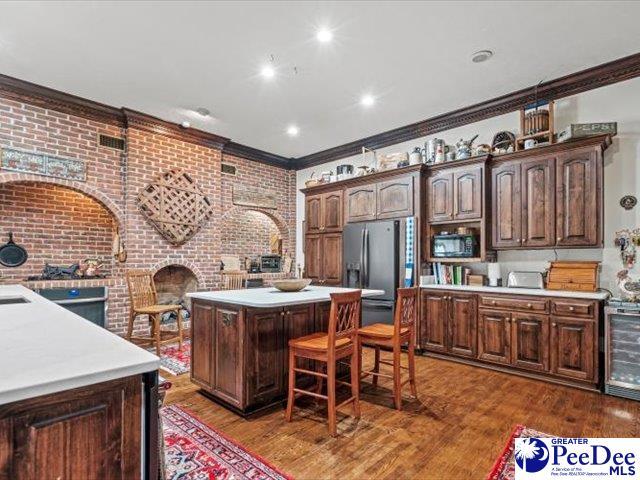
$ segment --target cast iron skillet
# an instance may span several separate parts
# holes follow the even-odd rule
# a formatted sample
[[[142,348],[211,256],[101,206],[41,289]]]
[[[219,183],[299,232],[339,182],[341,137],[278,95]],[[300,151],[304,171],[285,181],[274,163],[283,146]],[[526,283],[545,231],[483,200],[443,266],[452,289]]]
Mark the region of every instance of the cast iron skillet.
[[[14,243],[12,232],[9,232],[9,238],[8,242],[0,247],[0,264],[6,267],[17,267],[23,264],[27,261],[28,255],[24,248]]]

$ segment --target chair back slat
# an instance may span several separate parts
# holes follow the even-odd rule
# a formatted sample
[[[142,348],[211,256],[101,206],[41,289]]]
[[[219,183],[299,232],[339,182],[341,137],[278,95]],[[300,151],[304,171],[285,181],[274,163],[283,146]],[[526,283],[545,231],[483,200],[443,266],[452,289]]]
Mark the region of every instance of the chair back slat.
[[[222,272],[223,282],[223,290],[233,290],[246,288],[246,284],[247,276],[246,272],[240,271],[226,271]]]
[[[153,279],[153,275],[151,271],[145,270],[129,270],[126,274],[131,304],[134,310],[140,308],[158,304],[157,303],[157,293]]]
[[[412,287],[408,288],[398,288],[397,293],[396,308],[394,322],[394,334],[399,335],[402,329],[407,328],[413,329],[415,325],[417,313],[418,295],[418,287]]]
[[[329,344],[329,348],[335,348],[335,341],[346,337],[353,340],[360,325],[361,303],[361,290],[342,293],[331,293],[331,305],[328,332]]]

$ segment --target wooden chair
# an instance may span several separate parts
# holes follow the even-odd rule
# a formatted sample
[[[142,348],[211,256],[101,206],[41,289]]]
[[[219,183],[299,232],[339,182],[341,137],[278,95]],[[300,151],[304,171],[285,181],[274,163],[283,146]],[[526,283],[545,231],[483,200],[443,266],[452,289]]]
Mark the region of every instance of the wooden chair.
[[[160,345],[178,340],[180,349],[182,346],[183,339],[182,324],[182,305],[162,305],[157,303],[157,293],[151,272],[146,270],[130,270],[126,272],[130,301],[130,310],[128,328],[126,338],[130,341],[155,344],[157,356],[160,356]],[[134,323],[138,315],[148,315],[151,323],[151,337],[132,336]],[[161,320],[163,313],[175,312],[177,316],[177,331],[161,330]]]
[[[364,378],[370,375],[373,376],[373,386],[377,387],[379,377],[393,378],[393,395],[396,409],[401,410],[402,406],[401,389],[406,383],[410,383],[411,393],[413,397],[417,396],[415,377],[415,324],[417,312],[418,294],[418,287],[398,289],[394,321],[393,325],[377,323],[358,329],[358,348],[360,352],[363,344],[375,348],[374,366],[373,370],[361,372],[360,379]],[[380,359],[380,351],[381,347],[391,348],[393,352],[393,358],[392,362]],[[404,343],[408,343],[408,367],[401,366],[401,347]],[[393,375],[380,373],[380,364],[393,366]],[[402,370],[408,370],[409,377],[403,382],[402,378]]]
[[[289,340],[289,365],[288,398],[285,419],[291,422],[294,402],[297,395],[307,395],[328,401],[328,428],[330,435],[336,436],[336,412],[339,407],[352,402],[353,414],[356,418],[360,418],[359,391],[359,355],[357,349],[356,334],[360,319],[361,305],[361,292],[357,291],[331,294],[330,320],[327,333],[320,332],[295,339]],[[315,392],[296,388],[296,373],[302,373],[319,377],[318,386]],[[350,357],[351,375],[351,383],[336,381],[336,361]],[[296,367],[296,358],[312,359],[319,362],[326,363],[326,374],[319,372]],[[336,404],[336,384],[351,386],[351,396],[339,404]],[[327,379],[327,395],[321,395],[322,379]]]
[[[222,271],[223,285],[223,290],[230,290],[241,289],[246,288],[246,281],[248,277],[247,273],[243,271]]]

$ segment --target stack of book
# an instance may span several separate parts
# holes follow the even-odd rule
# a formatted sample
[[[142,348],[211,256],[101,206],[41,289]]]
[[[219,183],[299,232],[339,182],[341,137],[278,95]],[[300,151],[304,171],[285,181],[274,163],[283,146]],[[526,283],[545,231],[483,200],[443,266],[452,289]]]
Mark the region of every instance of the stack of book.
[[[459,265],[447,265],[437,262],[432,264],[432,270],[436,284],[447,285],[468,285],[468,277],[471,273],[471,268]]]

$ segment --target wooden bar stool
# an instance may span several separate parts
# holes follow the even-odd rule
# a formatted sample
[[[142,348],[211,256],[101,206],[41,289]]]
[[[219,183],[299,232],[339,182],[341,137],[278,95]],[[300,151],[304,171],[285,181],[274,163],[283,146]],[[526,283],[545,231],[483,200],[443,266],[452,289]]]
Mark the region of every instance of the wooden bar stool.
[[[377,387],[378,377],[393,378],[393,393],[396,410],[401,410],[402,406],[401,389],[406,383],[410,383],[411,393],[413,397],[417,396],[415,377],[415,323],[418,299],[418,287],[411,288],[400,288],[397,292],[396,308],[393,325],[379,323],[360,328],[358,332],[358,348],[361,353],[361,345],[372,346],[375,350],[374,369],[360,374],[360,379],[373,375],[373,386]],[[380,347],[392,348],[393,354],[393,361],[391,362],[380,359]],[[408,367],[401,366],[401,347],[404,343],[408,343]],[[388,365],[393,367],[393,375],[380,373],[380,364]],[[408,370],[409,377],[402,382],[402,370]]]
[[[155,344],[157,356],[160,356],[160,345],[179,341],[179,348],[182,348],[183,337],[182,326],[182,305],[162,305],[157,303],[157,293],[151,272],[146,270],[129,270],[126,274],[130,299],[130,310],[128,328],[126,337],[127,341],[137,341],[144,343]],[[132,336],[134,323],[138,315],[148,315],[151,323],[151,337]],[[161,329],[162,313],[175,312],[177,316],[177,331]]]
[[[328,429],[331,436],[336,436],[336,411],[341,406],[352,403],[354,417],[360,418],[359,393],[359,357],[357,346],[356,334],[360,319],[361,305],[361,290],[351,292],[331,294],[331,302],[329,324],[327,333],[320,332],[295,339],[289,340],[289,365],[288,398],[285,418],[287,422],[291,422],[295,396],[300,395],[307,395],[328,401]],[[302,373],[319,377],[318,387],[317,391],[311,391],[295,388],[296,373]],[[351,383],[336,381],[336,361],[350,357]],[[310,359],[327,364],[327,374],[296,367],[296,358]],[[336,383],[351,386],[351,396],[336,406]],[[327,396],[321,394],[321,387],[323,378],[327,380]]]

